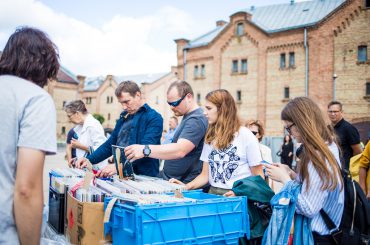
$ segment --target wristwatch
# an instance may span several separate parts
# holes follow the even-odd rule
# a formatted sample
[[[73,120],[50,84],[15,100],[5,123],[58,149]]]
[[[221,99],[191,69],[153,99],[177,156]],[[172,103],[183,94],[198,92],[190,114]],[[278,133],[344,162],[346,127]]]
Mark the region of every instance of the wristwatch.
[[[150,150],[149,145],[145,145],[143,151],[144,157],[149,157],[149,156],[151,153],[151,148]]]

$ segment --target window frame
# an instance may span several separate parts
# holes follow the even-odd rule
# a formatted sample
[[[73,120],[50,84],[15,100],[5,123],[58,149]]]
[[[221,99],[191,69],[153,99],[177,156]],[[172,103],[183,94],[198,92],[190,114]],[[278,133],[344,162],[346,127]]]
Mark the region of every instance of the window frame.
[[[289,86],[285,86],[284,89],[284,95],[283,93],[284,99],[290,99],[290,90]]]
[[[248,59],[241,59],[241,68],[240,72],[243,73],[248,73]],[[243,68],[245,67],[245,69]],[[245,63],[245,66],[244,65]]]
[[[201,67],[200,71],[200,75],[201,77],[205,77],[206,73],[205,68],[205,64],[202,64]]]
[[[194,78],[197,78],[199,75],[199,69],[198,65],[195,65],[194,68]]]
[[[242,91],[241,90],[237,90],[236,93],[236,100],[238,103],[242,102]]]
[[[235,32],[236,36],[240,37],[244,35],[245,31],[244,30],[244,23],[240,22],[236,24],[236,30]]]
[[[239,60],[235,59],[233,60],[232,61],[232,68],[231,70],[233,74],[240,72],[238,71],[239,67],[238,69],[239,64]]]
[[[286,67],[286,53],[280,53],[280,60],[279,65],[280,69],[285,69]]]
[[[357,61],[360,62],[366,62],[368,59],[367,49],[367,45],[359,45],[357,51]],[[365,53],[360,53],[360,48],[362,52],[363,50],[364,52]],[[362,55],[361,54],[365,56],[361,57],[360,56]]]
[[[289,52],[289,68],[295,68],[295,52]]]

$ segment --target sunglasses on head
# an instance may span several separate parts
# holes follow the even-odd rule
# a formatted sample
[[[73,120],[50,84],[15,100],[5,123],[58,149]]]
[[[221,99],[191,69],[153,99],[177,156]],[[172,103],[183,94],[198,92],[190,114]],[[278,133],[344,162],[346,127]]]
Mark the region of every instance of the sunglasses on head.
[[[177,107],[183,100],[186,96],[188,94],[186,94],[178,100],[173,102],[169,102],[167,101],[168,104],[173,107]]]

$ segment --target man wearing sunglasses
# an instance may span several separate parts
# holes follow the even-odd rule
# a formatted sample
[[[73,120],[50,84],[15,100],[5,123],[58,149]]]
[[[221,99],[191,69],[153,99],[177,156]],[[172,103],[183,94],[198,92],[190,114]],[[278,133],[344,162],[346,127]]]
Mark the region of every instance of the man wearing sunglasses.
[[[143,101],[141,92],[137,84],[131,81],[126,81],[119,84],[115,92],[115,94],[120,104],[121,103],[123,110],[111,135],[107,140],[90,155],[86,158],[81,158],[76,162],[76,166],[81,168],[87,165],[87,161],[89,161],[93,164],[96,164],[104,160],[112,155],[112,145],[116,145],[124,147],[134,144],[160,144],[163,128],[163,120],[160,114],[151,108]],[[135,174],[139,174],[156,177],[159,171],[159,163],[158,159],[147,158],[132,162]],[[116,169],[114,164],[109,164],[98,173],[98,176],[103,177],[109,176],[116,173]]]
[[[167,91],[167,102],[176,116],[183,116],[182,121],[178,127],[174,136],[172,143],[163,145],[132,145],[125,148],[125,154],[128,159],[134,160],[147,157],[165,160],[163,170],[159,176],[167,180],[173,178],[177,179],[185,183],[189,182],[199,175],[202,169],[202,163],[200,157],[203,147],[206,130],[207,130],[208,122],[201,109],[195,100],[193,91],[190,85],[184,81],[179,81],[171,84]]]

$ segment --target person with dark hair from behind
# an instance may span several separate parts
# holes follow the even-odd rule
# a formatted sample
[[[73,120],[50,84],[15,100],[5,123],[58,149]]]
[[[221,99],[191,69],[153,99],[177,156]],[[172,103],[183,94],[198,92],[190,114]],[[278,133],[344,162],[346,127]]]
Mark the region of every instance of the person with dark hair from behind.
[[[292,168],[292,163],[294,154],[293,153],[294,148],[291,136],[288,134],[284,136],[284,141],[281,147],[281,163],[289,166],[289,168]]]
[[[1,137],[0,158],[0,164],[3,168],[0,172],[0,188],[1,192],[0,201],[0,215],[1,219],[0,226],[0,244],[40,244],[40,239],[43,208],[43,168],[46,154],[56,154],[56,109],[52,98],[43,88],[50,79],[56,79],[59,68],[59,59],[56,47],[44,32],[33,28],[23,27],[16,30],[10,37],[4,49],[0,59],[0,113],[4,117],[0,126]]]
[[[81,158],[76,161],[76,167],[81,168],[87,165],[87,161],[89,161],[93,164],[96,164],[112,156],[112,145],[117,145],[123,147],[133,144],[160,144],[163,128],[163,120],[160,114],[153,109],[143,101],[140,89],[136,83],[131,81],[124,81],[118,85],[115,91],[116,96],[123,107],[123,111],[120,116],[110,137],[97,149],[90,155],[85,158]],[[159,172],[159,163],[158,159],[148,158],[132,161],[134,173],[137,174],[156,177]],[[109,164],[98,173],[98,176],[110,176],[116,173],[116,169],[114,164]]]
[[[171,84],[167,91],[167,102],[176,116],[183,116],[182,121],[178,127],[174,136],[172,143],[163,145],[137,145],[139,144],[131,145],[125,149],[125,154],[128,159],[134,160],[148,157],[165,160],[163,170],[159,176],[166,180],[173,178],[178,179],[185,183],[187,183],[194,179],[201,171],[202,167],[202,163],[199,159],[203,148],[205,134],[207,129],[207,120],[194,98],[194,94],[190,84],[184,81],[176,81]]]
[[[342,157],[344,169],[349,170],[349,163],[351,157],[361,153],[362,149],[360,143],[360,136],[358,130],[351,124],[343,118],[343,111],[342,107],[343,107],[341,103],[337,101],[333,101],[328,104],[328,115],[334,129],[335,133],[338,137],[339,142],[342,152]]]

